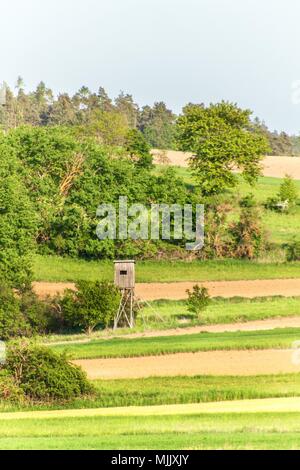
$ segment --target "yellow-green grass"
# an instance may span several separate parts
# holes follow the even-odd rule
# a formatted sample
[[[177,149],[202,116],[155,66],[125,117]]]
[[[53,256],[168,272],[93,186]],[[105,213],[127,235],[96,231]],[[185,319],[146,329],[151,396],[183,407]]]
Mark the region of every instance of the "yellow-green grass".
[[[99,449],[128,450],[143,449],[165,450],[218,449],[300,449],[300,399],[282,399],[268,401],[226,403],[202,405],[178,405],[173,407],[102,410],[73,411],[66,416],[56,411],[54,415],[32,414],[22,418],[18,415],[4,417],[0,421],[0,449]]]
[[[88,343],[74,343],[66,345],[55,345],[51,347],[57,350],[66,352],[71,359],[121,358],[130,357],[154,356],[189,352],[231,350],[252,350],[275,349],[288,349],[292,347],[292,344],[300,339],[300,328],[284,328],[265,331],[252,331],[217,333],[204,333],[188,335],[156,337],[130,339],[122,338],[115,338],[108,340],[101,339],[92,341]]]
[[[138,317],[138,324],[142,324],[146,320],[148,325],[155,327],[156,324],[161,324],[157,318],[158,313],[163,321],[162,326],[173,325],[177,327],[180,326],[180,321],[184,320],[188,321],[187,326],[194,324],[202,325],[225,324],[287,317],[300,316],[300,297],[262,297],[264,298],[248,299],[239,298],[225,299],[213,299],[210,304],[198,317],[194,314],[189,312],[187,302],[183,300],[181,301],[164,300],[152,302],[144,306]],[[187,325],[181,324],[182,328]]]
[[[300,396],[300,374],[286,374],[284,375],[275,375],[240,377],[203,376],[189,377],[159,377],[140,379],[128,379],[99,381],[94,381],[95,392],[93,396],[62,403],[31,404],[19,406],[10,405],[6,402],[0,402],[0,421],[5,412],[11,411],[56,410],[90,409],[105,408],[164,405],[175,404],[190,404],[239,400],[293,397]]]
[[[139,261],[137,264],[137,282],[143,283],[160,282],[172,282],[189,281],[193,282],[212,281],[249,280],[269,279],[300,278],[300,263],[265,263],[236,260],[220,260],[218,261]],[[69,258],[64,258],[56,256],[47,256],[35,255],[33,259],[34,279],[37,281],[60,282],[75,282],[79,280],[113,280],[113,261],[88,261]]]

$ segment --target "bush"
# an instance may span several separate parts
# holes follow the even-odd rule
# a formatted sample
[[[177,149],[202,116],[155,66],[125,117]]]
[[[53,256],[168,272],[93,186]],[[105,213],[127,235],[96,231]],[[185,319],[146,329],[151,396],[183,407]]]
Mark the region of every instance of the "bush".
[[[257,206],[257,201],[256,203],[255,196],[251,193],[250,193],[240,200],[240,204],[239,202],[240,207],[245,208],[253,208]]]
[[[70,327],[78,327],[82,328],[90,335],[96,327],[106,328],[112,326],[116,314],[120,303],[120,292],[114,285],[108,282],[97,282],[81,281],[76,285],[77,291],[67,290],[61,301],[61,305],[63,316]]]
[[[34,334],[43,334],[50,330],[52,319],[52,311],[47,302],[41,302],[31,290],[27,290],[20,292],[16,292],[3,281],[0,284],[0,340],[7,340],[11,338],[24,336],[28,337]]]
[[[296,239],[294,239],[290,244],[286,245],[287,253],[287,260],[290,261],[300,261],[300,240]]]
[[[278,196],[279,200],[283,202],[287,201],[289,205],[289,207],[293,207],[296,203],[298,198],[298,191],[296,186],[291,176],[287,175],[283,181],[280,188]]]
[[[270,210],[274,210],[278,212],[287,212],[296,205],[298,197],[298,191],[296,186],[291,176],[286,176],[282,183],[280,187],[279,193],[274,197],[268,198],[265,204],[265,207]]]
[[[12,376],[6,371],[2,370],[0,373],[0,401],[4,401],[16,404],[20,404],[24,403],[26,399],[24,392],[18,385]]]
[[[199,317],[202,311],[206,309],[206,308],[210,303],[211,300],[208,291],[208,289],[204,287],[200,287],[199,285],[195,285],[192,292],[188,290],[187,292],[188,296],[187,305],[188,305],[188,309],[191,313],[195,313]]]
[[[233,223],[230,228],[230,232],[233,240],[233,255],[238,258],[242,258],[253,259],[258,257],[266,246],[266,234],[262,226],[261,218],[257,210],[249,209],[243,209],[241,213],[240,219],[237,223]]]
[[[36,400],[50,401],[53,400],[70,400],[93,392],[93,388],[87,379],[86,374],[78,367],[69,363],[64,355],[59,354],[50,349],[32,344],[27,341],[22,340],[13,342],[8,346],[7,354],[6,369],[13,377],[16,383],[29,399]]]
[[[20,309],[20,301],[17,297],[12,289],[4,283],[2,281],[0,284],[0,340],[6,340],[13,337],[22,336],[26,336],[31,334],[31,329],[24,315]]]

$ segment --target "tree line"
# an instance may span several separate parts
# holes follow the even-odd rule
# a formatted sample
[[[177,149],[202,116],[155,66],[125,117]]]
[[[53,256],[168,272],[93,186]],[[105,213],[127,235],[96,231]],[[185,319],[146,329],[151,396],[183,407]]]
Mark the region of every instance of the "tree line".
[[[125,141],[128,130],[136,129],[142,132],[149,146],[153,148],[177,150],[176,125],[177,115],[163,102],[157,102],[152,106],[148,105],[141,107],[136,103],[132,95],[122,92],[113,100],[103,87],[99,87],[98,92],[94,92],[84,85],[73,96],[64,92],[57,95],[43,82],[39,83],[34,91],[26,92],[23,79],[19,76],[14,91],[6,85],[6,107],[0,107],[0,128],[7,131],[23,125],[38,126],[70,126],[80,128],[83,133],[98,138],[99,142],[108,145],[123,145]],[[253,126],[265,136],[269,143],[269,155],[300,155],[300,137],[282,132],[270,131],[264,122],[256,118],[253,122]]]

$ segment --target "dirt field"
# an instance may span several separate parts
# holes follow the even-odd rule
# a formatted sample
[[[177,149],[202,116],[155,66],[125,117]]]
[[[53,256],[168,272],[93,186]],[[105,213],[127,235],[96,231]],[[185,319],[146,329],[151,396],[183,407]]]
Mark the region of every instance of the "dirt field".
[[[237,296],[241,297],[250,298],[279,295],[288,297],[291,296],[300,296],[300,279],[282,279],[278,280],[237,281],[217,282],[210,282],[200,283],[209,289],[211,296],[229,298]],[[162,299],[177,300],[185,299],[187,296],[186,291],[193,288],[196,282],[180,282],[176,283],[163,283],[137,284],[136,289],[136,295],[143,300],[158,300]],[[40,297],[53,296],[58,293],[62,293],[67,288],[75,289],[75,285],[71,283],[56,283],[40,282],[33,285],[35,291]]]
[[[263,169],[263,175],[271,177],[283,178],[287,173],[291,176],[296,179],[300,179],[300,158],[294,157],[268,157],[264,160]],[[153,150],[153,154],[155,157],[155,163],[160,164],[164,163],[169,162],[169,164],[177,166],[188,167],[188,160],[192,154],[188,153],[179,152],[173,151],[167,151]]]
[[[250,350],[248,351],[215,351],[192,353],[184,353],[161,356],[155,356],[131,358],[127,358],[84,360],[73,361],[80,366],[87,372],[89,378],[93,380],[100,379],[114,379],[139,378],[157,376],[195,376],[200,375],[243,376],[288,373],[300,373],[300,366],[293,365],[292,360],[293,350]]]

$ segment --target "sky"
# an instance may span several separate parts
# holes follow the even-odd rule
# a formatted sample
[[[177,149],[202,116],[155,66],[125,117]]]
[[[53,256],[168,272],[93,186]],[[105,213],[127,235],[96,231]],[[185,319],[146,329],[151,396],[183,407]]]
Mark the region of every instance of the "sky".
[[[84,84],[94,91],[103,85],[111,96],[117,96],[121,89],[133,95],[139,105],[152,104],[156,101],[165,101],[177,114],[187,102],[204,103],[216,102],[223,99],[238,103],[242,108],[249,108],[272,129],[282,130],[292,133],[300,133],[300,26],[300,0],[0,0],[1,25],[0,30],[0,82],[5,81],[13,87],[18,76],[23,76],[27,89],[32,89],[42,80],[57,93],[64,91],[74,93]]]

